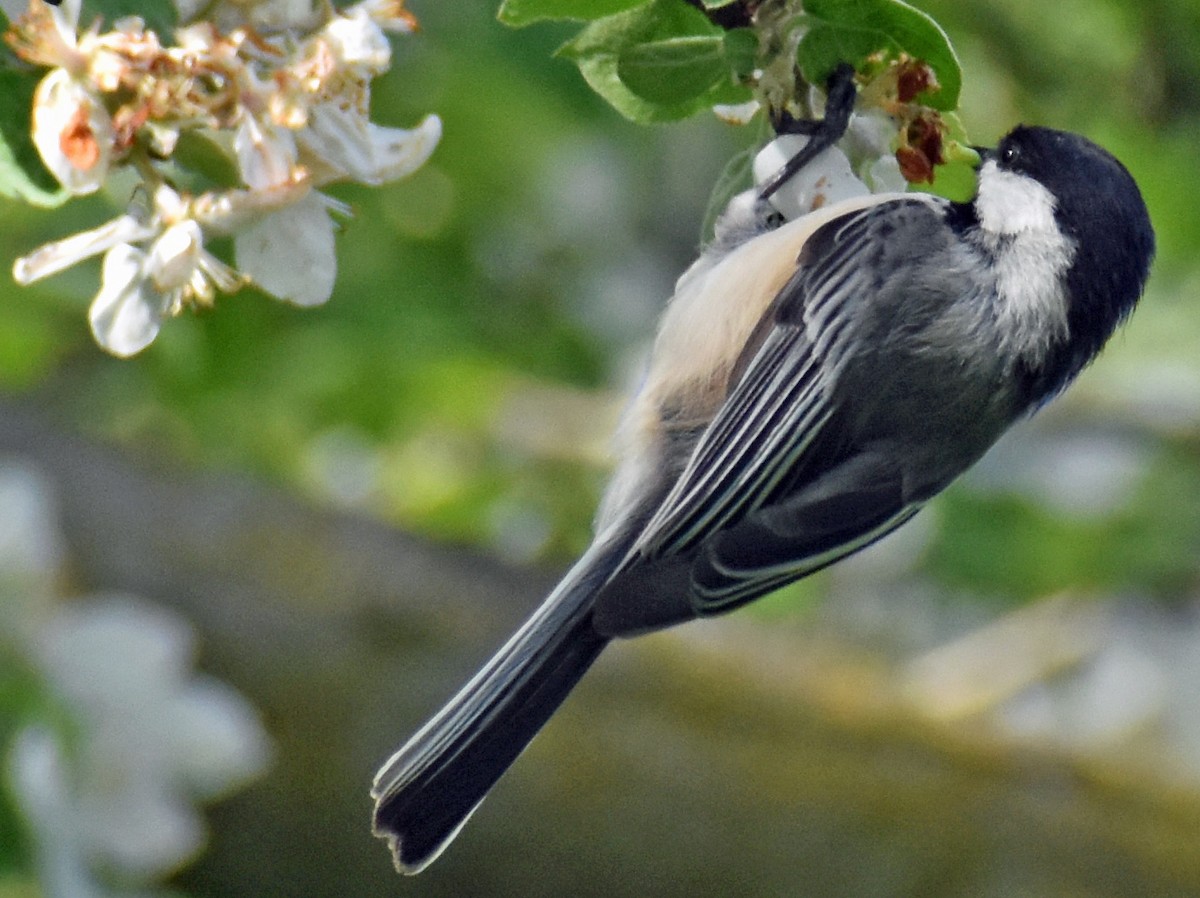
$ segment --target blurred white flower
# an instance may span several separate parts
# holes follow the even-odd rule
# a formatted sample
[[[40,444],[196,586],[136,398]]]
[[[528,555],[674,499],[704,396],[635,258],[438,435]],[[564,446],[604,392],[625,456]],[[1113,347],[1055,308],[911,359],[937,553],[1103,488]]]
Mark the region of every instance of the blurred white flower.
[[[103,898],[107,892],[95,879],[90,868],[82,834],[70,823],[72,809],[68,795],[70,778],[61,744],[49,727],[28,726],[16,734],[8,754],[8,779],[12,792],[35,836],[35,860],[41,893],[48,898]]]
[[[40,894],[48,898],[110,898],[152,894],[145,889],[189,860],[203,844],[206,830],[196,804],[218,798],[262,773],[270,759],[270,743],[254,709],[226,684],[192,671],[196,638],[189,624],[175,613],[127,596],[92,597],[69,602],[58,600],[53,586],[64,559],[50,486],[35,470],[14,463],[0,463],[0,507],[5,508],[0,540],[0,657],[20,666],[22,677],[35,678],[52,697],[54,712],[34,721],[9,716],[0,752],[0,773],[27,827]]]
[[[262,773],[271,755],[267,738],[254,710],[233,690],[217,681],[190,673],[195,637],[185,619],[132,597],[107,597],[65,605],[41,629],[33,647],[34,658],[71,715],[75,727],[69,739],[38,723],[20,732],[9,761],[9,777],[22,810],[33,827],[42,856],[42,879],[48,895],[68,897],[98,893],[79,890],[98,871],[114,872],[124,881],[154,881],[189,860],[202,847],[206,829],[194,802],[210,800]]]
[[[847,131],[842,143],[853,169],[873,193],[904,192],[909,184],[902,173],[895,151],[898,140],[898,123],[892,116],[881,110],[872,110],[852,115]]]
[[[817,209],[853,197],[872,193],[905,192],[908,184],[894,152],[899,139],[899,121],[880,108],[852,114],[846,132],[838,143],[821,152],[772,194],[768,202],[787,220],[792,220]],[[807,145],[809,136],[785,133],[778,136],[759,151],[753,162],[754,183],[761,187]]]
[[[859,164],[882,157],[893,155],[898,139],[898,122],[890,115],[880,109],[872,109],[865,112],[852,114],[842,144],[852,160]]]
[[[899,162],[894,154],[889,154],[869,162],[859,170],[859,174],[873,193],[904,192],[908,189],[908,181],[905,177]]]

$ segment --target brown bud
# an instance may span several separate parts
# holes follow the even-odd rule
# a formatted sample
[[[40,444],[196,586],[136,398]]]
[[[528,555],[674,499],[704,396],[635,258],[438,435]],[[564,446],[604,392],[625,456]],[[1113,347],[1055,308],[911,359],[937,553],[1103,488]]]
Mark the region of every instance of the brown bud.
[[[909,183],[916,183],[933,182],[933,165],[927,156],[918,149],[911,147],[901,147],[896,152],[896,158],[899,164],[902,174]]]
[[[902,103],[912,102],[919,93],[938,89],[939,85],[932,69],[928,64],[920,60],[906,60],[899,65],[897,77],[897,98]]]

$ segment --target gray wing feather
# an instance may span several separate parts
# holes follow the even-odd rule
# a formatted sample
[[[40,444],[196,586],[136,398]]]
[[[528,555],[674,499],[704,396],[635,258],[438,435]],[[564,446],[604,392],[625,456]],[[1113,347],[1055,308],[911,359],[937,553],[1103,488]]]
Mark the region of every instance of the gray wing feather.
[[[891,201],[847,214],[820,228],[805,246],[797,270],[766,313],[774,317],[769,330],[709,426],[700,437],[680,477],[642,533],[628,560],[633,567],[696,552],[692,601],[695,613],[709,613],[731,607],[834,561],[891,531],[915,514],[921,503],[905,500],[899,474],[885,465],[855,464],[853,457],[823,458],[822,453],[841,439],[836,390],[852,345],[863,336],[863,316],[871,313],[869,297],[878,292],[885,275],[902,277],[904,272],[886,271],[893,249],[889,235],[925,233],[934,244],[945,221],[935,201],[915,199]],[[770,526],[777,527],[779,548],[773,555],[748,549],[735,535]],[[813,498],[804,491],[831,478],[839,482],[834,494]],[[854,497],[838,508],[838,490]],[[797,522],[789,536],[787,513]],[[808,506],[814,501],[823,506],[821,515]],[[788,496],[777,495],[786,481]],[[859,480],[869,487],[856,491]]]

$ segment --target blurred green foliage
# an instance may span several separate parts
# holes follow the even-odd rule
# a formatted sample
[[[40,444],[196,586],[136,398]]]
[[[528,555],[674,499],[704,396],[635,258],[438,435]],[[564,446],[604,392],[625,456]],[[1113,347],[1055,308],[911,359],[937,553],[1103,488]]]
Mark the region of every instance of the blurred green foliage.
[[[334,192],[355,210],[339,237],[339,275],[333,299],[319,310],[296,310],[250,291],[169,323],[154,346],[131,362],[109,358],[90,341],[84,310],[97,285],[97,267],[85,265],[30,288],[0,290],[0,388],[33,395],[54,413],[150,459],[252,473],[320,498],[349,503],[407,528],[512,554],[560,562],[583,545],[605,469],[597,451],[676,276],[696,250],[707,195],[724,164],[754,136],[703,116],[683,124],[645,128],[627,123],[587,87],[575,66],[552,54],[576,29],[553,21],[517,31],[498,24],[494,0],[410,1],[423,30],[397,42],[394,70],[376,84],[374,119],[407,127],[429,111],[441,115],[446,133],[430,164],[408,181],[379,190],[348,187]],[[946,498],[929,563],[947,582],[973,593],[1021,598],[1071,586],[1142,589],[1175,596],[1195,586],[1200,535],[1193,511],[1200,486],[1194,419],[1179,420],[1175,429],[1146,425],[1137,412],[1165,382],[1199,385],[1200,306],[1191,296],[1199,280],[1200,212],[1191,189],[1200,127],[1200,9],[1190,0],[982,0],[969,4],[931,0],[919,4],[951,37],[963,65],[962,116],[972,141],[988,143],[1022,120],[1088,133],[1124,160],[1142,186],[1159,233],[1160,255],[1149,294],[1125,334],[1083,379],[1073,412],[1150,430],[1149,470],[1126,507],[1081,521],[1043,507],[1027,494],[980,494],[960,486]],[[10,260],[40,243],[107,219],[122,196],[82,200],[52,211],[0,203],[0,255]],[[574,396],[562,418],[544,396]]]
[[[38,710],[35,706],[45,693],[36,676],[8,646],[0,646],[0,745],[9,746],[18,726],[33,717]],[[31,853],[26,825],[9,800],[0,801],[0,894],[8,882],[15,882],[29,873],[26,866]]]
[[[1080,518],[1059,513],[1016,496],[982,497],[962,488],[949,494],[941,506],[941,524],[946,535],[931,553],[930,564],[947,584],[987,590],[1016,599],[1029,599],[1064,591],[1093,591],[1142,590],[1165,601],[1190,595],[1196,581],[1196,559],[1200,557],[1200,518],[1194,512],[1196,497],[1200,497],[1200,465],[1195,453],[1176,448],[1164,450],[1149,466],[1133,499],[1106,516]]]

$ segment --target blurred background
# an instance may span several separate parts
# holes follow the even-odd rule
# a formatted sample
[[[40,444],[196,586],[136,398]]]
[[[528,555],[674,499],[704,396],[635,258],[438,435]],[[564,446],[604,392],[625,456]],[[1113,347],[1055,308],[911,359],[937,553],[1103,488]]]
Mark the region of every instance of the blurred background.
[[[711,118],[653,129],[625,123],[553,51],[573,29],[551,24],[514,32],[496,23],[493,0],[410,1],[423,31],[398,43],[392,72],[375,83],[375,121],[405,127],[436,111],[446,130],[432,161],[407,182],[332,191],[355,210],[338,238],[339,274],[331,302],[303,311],[248,291],[168,323],[153,346],[131,362],[109,358],[92,343],[85,316],[99,267],[83,265],[31,288],[0,287],[0,454],[5,516],[48,535],[34,552],[39,586],[61,596],[131,592],[167,610],[184,658],[235,687],[259,715],[226,742],[237,775],[266,770],[254,784],[209,810],[207,848],[172,884],[192,896],[521,895],[1104,896],[1200,894],[1200,340],[1200,215],[1195,168],[1200,131],[1200,8],[1191,0],[927,0],[919,4],[947,30],[964,64],[962,116],[974,143],[991,143],[1018,121],[1078,130],[1110,148],[1139,180],[1158,232],[1159,254],[1146,298],[1128,325],[1068,395],[1010,436],[914,522],[870,551],[734,615],[613,647],[443,858],[418,880],[399,879],[369,828],[368,787],[376,766],[488,656],[582,547],[608,464],[607,439],[675,279],[696,253],[707,196],[724,163],[751,137]],[[100,195],[49,213],[0,202],[0,259],[109,218],[116,199]]]

